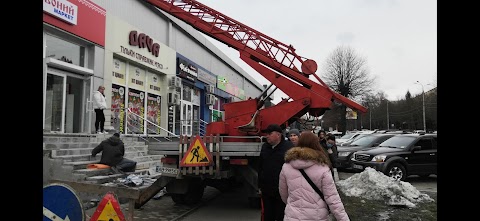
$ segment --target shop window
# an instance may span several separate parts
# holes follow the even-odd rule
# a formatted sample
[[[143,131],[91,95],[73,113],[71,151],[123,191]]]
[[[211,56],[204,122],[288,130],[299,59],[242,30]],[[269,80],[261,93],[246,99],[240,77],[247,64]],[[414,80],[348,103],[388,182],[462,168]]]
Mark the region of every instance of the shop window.
[[[182,100],[188,101],[191,102],[192,100],[192,95],[193,87],[192,87],[188,85],[184,85],[183,87]]]
[[[78,66],[85,67],[85,47],[78,45],[48,34],[46,34],[46,58],[52,58],[76,65]]]

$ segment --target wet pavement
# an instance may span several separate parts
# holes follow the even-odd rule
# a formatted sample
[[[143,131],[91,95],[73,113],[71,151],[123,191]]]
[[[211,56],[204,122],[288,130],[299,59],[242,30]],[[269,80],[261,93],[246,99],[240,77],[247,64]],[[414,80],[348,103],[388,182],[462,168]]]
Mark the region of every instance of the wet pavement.
[[[156,199],[151,199],[140,208],[134,210],[134,221],[143,220],[173,221],[184,220],[188,214],[189,214],[213,199],[221,195],[220,191],[212,187],[207,186],[202,199],[198,204],[187,206],[188,205],[175,204],[168,194]],[[411,177],[410,179],[411,183],[421,191],[430,191],[436,194],[436,176],[432,176],[428,178],[421,178]],[[128,203],[121,203],[120,206],[124,217],[128,219],[129,212],[128,207]],[[356,173],[337,172],[337,175],[340,180],[346,179]],[[86,220],[90,220],[90,218],[94,213],[97,207],[85,210]],[[122,202],[121,198],[119,202]]]
[[[133,214],[134,218],[134,221],[143,220],[168,221],[173,221],[178,220],[192,211],[201,206],[207,202],[218,196],[221,193],[217,189],[206,186],[204,194],[202,199],[199,203],[190,206],[184,205],[175,204],[171,198],[168,194],[163,196],[158,199],[151,199],[140,208],[135,210]],[[128,207],[128,203],[121,203],[120,205],[123,216],[127,219],[129,212]],[[85,210],[86,220],[90,220],[90,218],[94,213],[97,207]]]

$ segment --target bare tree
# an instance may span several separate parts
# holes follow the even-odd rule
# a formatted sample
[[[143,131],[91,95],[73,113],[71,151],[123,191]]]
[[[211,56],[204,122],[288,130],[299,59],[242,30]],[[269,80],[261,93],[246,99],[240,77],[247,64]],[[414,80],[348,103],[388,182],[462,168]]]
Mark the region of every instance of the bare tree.
[[[373,92],[375,77],[370,76],[366,60],[362,57],[356,54],[355,50],[347,46],[339,46],[330,54],[325,63],[325,67],[322,79],[328,85],[335,91],[346,97],[356,100],[361,100]],[[340,107],[340,114],[339,119],[340,122],[338,130],[345,132],[346,124],[346,106],[342,104]]]

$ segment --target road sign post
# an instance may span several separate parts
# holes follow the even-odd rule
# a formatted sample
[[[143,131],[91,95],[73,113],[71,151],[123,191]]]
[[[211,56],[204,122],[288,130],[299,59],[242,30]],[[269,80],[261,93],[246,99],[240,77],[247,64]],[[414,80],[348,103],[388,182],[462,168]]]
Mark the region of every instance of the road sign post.
[[[43,221],[84,221],[85,217],[84,210],[81,201],[72,188],[64,184],[53,183],[48,185],[44,186],[43,191]]]

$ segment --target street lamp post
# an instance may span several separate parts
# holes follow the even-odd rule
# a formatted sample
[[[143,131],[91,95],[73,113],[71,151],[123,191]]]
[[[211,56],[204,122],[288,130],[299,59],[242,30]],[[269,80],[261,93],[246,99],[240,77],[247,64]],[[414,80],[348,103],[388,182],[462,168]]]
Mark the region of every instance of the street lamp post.
[[[389,130],[389,117],[388,104],[388,100],[386,100],[387,104],[386,108],[387,106],[387,130]]]
[[[423,84],[418,81],[415,82],[419,84],[420,84],[422,88],[422,98],[423,114],[423,124],[424,132],[428,131],[426,129],[426,125],[425,110],[425,95],[424,88]]]
[[[369,122],[370,120],[369,124],[370,126],[369,127],[371,131],[372,129],[371,122],[371,117],[372,111],[373,110],[369,109],[370,114],[369,112],[370,116],[369,119],[370,117]]]

